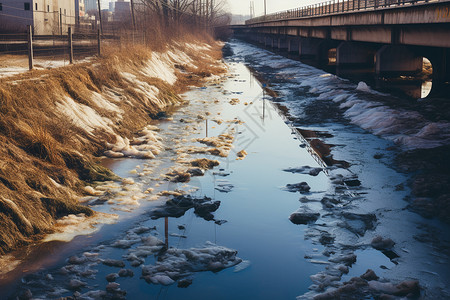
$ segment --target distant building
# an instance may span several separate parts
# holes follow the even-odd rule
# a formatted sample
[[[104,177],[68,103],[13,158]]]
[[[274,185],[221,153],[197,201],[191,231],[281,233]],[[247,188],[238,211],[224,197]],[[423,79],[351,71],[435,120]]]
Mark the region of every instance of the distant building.
[[[97,0],[85,0],[85,11],[88,12],[95,10],[98,10],[98,7]]]
[[[114,9],[114,20],[120,22],[126,22],[131,21],[131,7],[130,2],[126,2],[123,0],[117,0],[119,1],[115,2]]]
[[[81,17],[82,18],[86,16],[85,1],[86,0],[75,0],[75,8],[76,24],[80,24]]]
[[[66,34],[69,26],[74,26],[77,18],[76,16],[75,5],[79,0],[0,0],[0,31],[5,32],[25,32],[28,25],[32,25],[34,34],[41,35]]]

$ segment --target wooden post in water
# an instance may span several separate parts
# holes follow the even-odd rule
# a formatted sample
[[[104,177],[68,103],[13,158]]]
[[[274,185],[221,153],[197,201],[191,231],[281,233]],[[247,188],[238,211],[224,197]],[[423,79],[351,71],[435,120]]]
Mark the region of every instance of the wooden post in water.
[[[33,51],[32,30],[32,26],[28,24],[27,29],[28,49],[29,66],[29,70],[32,70],[33,68]]]
[[[168,250],[169,243],[168,242],[168,217],[165,217],[165,245]]]
[[[69,51],[69,58],[70,64],[73,64],[73,40],[72,31],[72,27],[68,27],[68,35]]]

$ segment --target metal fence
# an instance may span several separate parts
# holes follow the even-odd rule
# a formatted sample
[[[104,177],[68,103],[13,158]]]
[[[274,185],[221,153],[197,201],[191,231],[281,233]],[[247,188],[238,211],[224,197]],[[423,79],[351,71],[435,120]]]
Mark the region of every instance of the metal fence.
[[[25,64],[30,70],[39,65],[51,65],[58,66],[73,63],[95,55],[101,55],[102,50],[104,45],[110,45],[114,47],[120,47],[124,44],[145,44],[147,41],[143,33],[130,30],[124,30],[120,31],[116,30],[111,32],[104,30],[102,35],[99,30],[94,30],[88,29],[82,30],[78,28],[73,34],[70,26],[67,34],[59,35],[34,35],[30,25],[27,33],[9,34],[0,34],[0,73],[9,67],[16,67],[19,61],[21,65]],[[0,74],[1,77],[6,74]]]
[[[389,7],[396,7],[408,5],[414,5],[418,3],[441,2],[446,2],[449,0],[351,0],[347,1],[333,0],[298,8],[257,17],[246,21],[246,25],[254,24],[271,21],[291,19],[306,17],[310,17],[327,15],[347,12],[351,12],[365,10],[372,10],[383,9]]]

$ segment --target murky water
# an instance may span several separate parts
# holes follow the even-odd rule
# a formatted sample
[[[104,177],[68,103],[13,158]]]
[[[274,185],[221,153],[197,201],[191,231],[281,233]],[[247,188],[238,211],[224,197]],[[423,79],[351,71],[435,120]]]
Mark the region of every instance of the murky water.
[[[112,198],[136,198],[140,206],[121,205],[124,201],[97,202],[90,200],[98,211],[117,214],[119,218],[114,225],[106,225],[87,236],[78,237],[69,243],[50,243],[40,248],[30,247],[31,256],[38,257],[32,266],[26,261],[11,278],[21,279],[21,272],[30,273],[14,284],[0,284],[1,298],[8,298],[28,290],[37,298],[55,298],[74,295],[81,299],[113,298],[142,299],[291,299],[304,294],[308,298],[355,276],[359,276],[370,268],[387,280],[418,279],[429,299],[438,299],[449,295],[448,227],[436,221],[428,221],[405,209],[408,204],[402,199],[410,193],[405,187],[409,174],[400,174],[392,168],[392,160],[396,150],[390,150],[397,139],[408,141],[405,145],[410,147],[424,144],[415,131],[401,132],[401,122],[390,119],[382,104],[368,105],[388,95],[380,94],[305,65],[239,42],[231,42],[235,54],[227,59],[231,74],[221,82],[187,92],[185,98],[191,103],[174,112],[173,119],[158,124],[165,149],[154,161],[124,159],[106,162],[117,175],[133,180],[113,188]],[[158,191],[184,191],[197,198],[208,197],[221,203],[210,220],[189,209],[180,217],[155,218],[155,209],[162,209],[168,197],[153,197]],[[219,160],[220,165],[185,184],[166,181],[160,176],[179,166],[179,161],[204,157]],[[216,136],[232,131],[235,144],[228,157],[192,153],[182,157],[178,150],[200,145],[191,139]],[[258,71],[281,96],[275,100],[267,96],[246,65]],[[317,214],[314,222],[296,225],[288,217],[300,208]],[[370,244],[375,236],[390,238],[396,243],[390,251],[375,250]],[[349,107],[360,114],[377,109],[368,119],[377,121],[378,127],[353,119]],[[310,189],[299,192],[289,192],[286,185],[306,182]],[[382,136],[376,136],[361,128],[381,130]],[[237,153],[243,149],[249,154],[243,159],[238,159]],[[339,162],[324,169],[324,159]],[[445,142],[445,136],[434,138],[433,143]],[[417,122],[418,132],[429,124]],[[119,273],[120,269],[132,270],[134,276],[124,272]],[[332,160],[326,150],[332,144]],[[155,189],[148,195],[143,192],[150,188]],[[403,112],[402,122],[409,115]],[[107,278],[120,285],[108,283]],[[433,234],[433,240],[424,238]],[[445,125],[440,124],[445,135]],[[142,172],[147,167],[151,172]]]

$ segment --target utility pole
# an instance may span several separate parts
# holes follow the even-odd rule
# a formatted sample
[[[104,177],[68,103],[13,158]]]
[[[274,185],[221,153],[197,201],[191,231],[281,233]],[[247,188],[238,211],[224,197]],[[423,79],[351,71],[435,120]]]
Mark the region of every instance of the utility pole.
[[[101,0],[97,0],[98,6],[99,21],[100,23],[100,32],[103,36],[103,25],[101,13]]]
[[[29,71],[33,69],[33,32],[32,27],[31,25],[27,25],[27,30],[28,48],[29,67]]]
[[[131,11],[132,17],[132,22],[134,31],[136,31],[136,24],[135,15],[134,4],[134,0],[130,0]]]
[[[264,0],[264,15],[268,14],[267,13],[267,11],[266,0]]]

